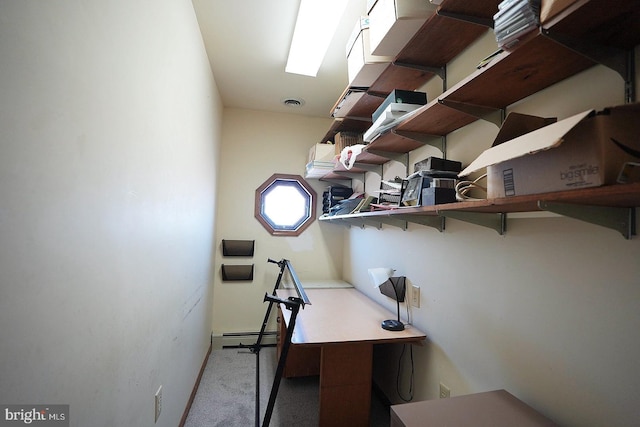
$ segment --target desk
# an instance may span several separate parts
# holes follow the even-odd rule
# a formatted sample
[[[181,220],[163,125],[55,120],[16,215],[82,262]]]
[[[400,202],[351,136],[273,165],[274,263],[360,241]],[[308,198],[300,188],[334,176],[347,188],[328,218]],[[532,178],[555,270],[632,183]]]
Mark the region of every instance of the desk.
[[[396,317],[395,313],[390,312],[354,288],[349,289],[305,289],[311,304],[298,312],[292,339],[292,347],[320,347],[320,393],[319,426],[369,427],[372,373],[373,345],[389,343],[418,343],[425,339],[426,335],[412,326],[398,332],[383,330],[380,325],[383,320]],[[296,294],[291,290],[281,289],[277,291],[277,297],[285,299]],[[281,306],[285,323],[289,324],[290,312]]]

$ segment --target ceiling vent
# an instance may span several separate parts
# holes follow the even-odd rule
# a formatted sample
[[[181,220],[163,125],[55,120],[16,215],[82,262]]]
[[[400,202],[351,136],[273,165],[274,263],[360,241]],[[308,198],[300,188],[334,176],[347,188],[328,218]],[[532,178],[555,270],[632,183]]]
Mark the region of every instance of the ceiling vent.
[[[285,106],[295,108],[301,107],[303,106],[305,102],[303,99],[297,98],[285,98],[281,101]]]

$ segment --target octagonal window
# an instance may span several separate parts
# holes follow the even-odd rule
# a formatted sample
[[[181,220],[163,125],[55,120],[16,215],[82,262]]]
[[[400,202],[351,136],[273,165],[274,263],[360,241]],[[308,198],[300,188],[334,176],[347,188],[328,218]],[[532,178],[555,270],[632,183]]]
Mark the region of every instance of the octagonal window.
[[[300,175],[274,174],[256,190],[255,209],[255,217],[272,235],[297,236],[315,219],[315,192]]]

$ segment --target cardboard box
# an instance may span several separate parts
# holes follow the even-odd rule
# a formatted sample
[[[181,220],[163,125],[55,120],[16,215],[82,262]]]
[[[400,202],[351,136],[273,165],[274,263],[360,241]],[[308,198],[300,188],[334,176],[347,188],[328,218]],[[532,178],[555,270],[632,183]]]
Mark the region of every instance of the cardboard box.
[[[347,66],[349,85],[359,87],[370,87],[388,66],[392,62],[394,58],[389,56],[378,56],[371,54],[369,36],[369,21],[363,17],[357,23],[347,45]]]
[[[375,55],[397,56],[404,46],[409,42],[430,16],[436,12],[436,6],[424,0],[376,0],[369,2],[368,12],[370,25],[370,33],[369,33],[371,53]]]
[[[545,24],[551,19],[564,10],[572,4],[576,2],[576,0],[541,0],[540,19],[541,24]]]
[[[487,167],[488,198],[494,198],[559,191],[598,186],[616,183],[620,174],[624,171],[626,163],[637,163],[640,158],[640,104],[629,104],[606,109],[596,114],[595,110],[589,110],[508,141],[486,150],[458,175],[465,176]]]
[[[309,152],[308,163],[313,161],[328,162],[333,161],[335,157],[335,148],[333,144],[323,143],[317,143],[312,146]]]

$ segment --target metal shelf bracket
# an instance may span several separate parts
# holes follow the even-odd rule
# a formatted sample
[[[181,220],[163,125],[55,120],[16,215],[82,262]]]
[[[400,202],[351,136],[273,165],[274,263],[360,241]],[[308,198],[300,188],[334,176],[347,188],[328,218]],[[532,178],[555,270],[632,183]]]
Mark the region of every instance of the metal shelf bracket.
[[[625,102],[630,103],[635,101],[635,53],[634,49],[627,50],[610,46],[606,46],[601,44],[574,38],[558,32],[543,28],[542,33],[548,38],[589,59],[605,66],[617,72],[623,79],[625,83]]]
[[[370,226],[375,228],[379,230],[382,229],[382,225],[381,221],[368,219],[366,218],[345,218],[346,221],[352,225],[354,225],[364,229],[366,225],[367,226]]]
[[[451,218],[470,223],[495,230],[498,234],[503,235],[506,233],[506,213],[495,213],[475,212],[453,211],[438,211],[438,214],[448,218]]]
[[[381,222],[384,224],[392,226],[397,227],[405,231],[407,230],[407,222],[403,220],[390,217],[377,217],[376,220]]]
[[[358,162],[356,161],[353,166],[358,169],[363,170],[369,172],[377,172],[381,170],[381,165],[375,164],[366,163]]]
[[[601,226],[615,230],[621,233],[625,239],[629,239],[636,234],[635,225],[635,208],[628,208],[574,204],[538,201],[538,207],[542,210],[549,211],[564,216]]]
[[[396,130],[392,130],[393,133],[402,137],[410,139],[416,141],[425,145],[430,145],[438,149],[445,154],[446,148],[446,140],[444,136],[426,134],[417,132],[413,132]]]
[[[392,64],[396,66],[411,69],[427,72],[434,74],[441,78],[444,81],[446,81],[446,66],[439,66],[441,67],[433,66],[420,65],[405,63],[394,61]]]
[[[417,215],[401,214],[397,214],[393,216],[404,221],[426,226],[434,228],[441,232],[443,232],[445,228],[445,218],[440,216]]]
[[[448,107],[462,112],[494,124],[498,127],[502,125],[505,115],[505,110],[503,109],[470,104],[444,99],[438,99],[439,103]]]
[[[370,151],[369,148],[366,152],[374,155],[386,158],[386,159],[396,161],[402,164],[406,167],[408,164],[409,153],[391,152],[372,149]]]

